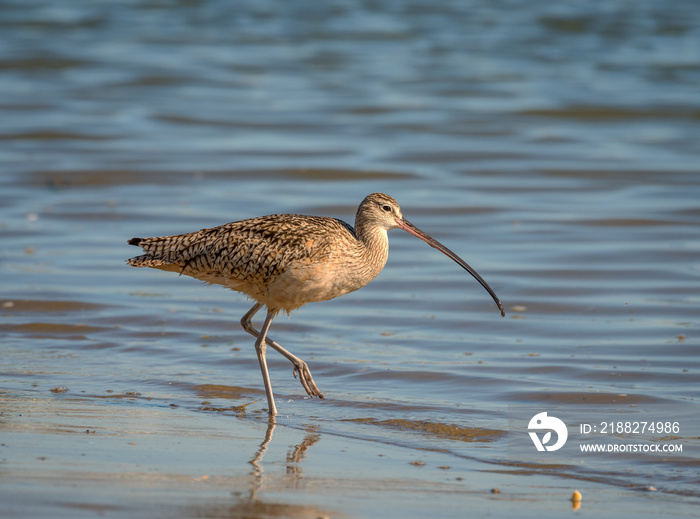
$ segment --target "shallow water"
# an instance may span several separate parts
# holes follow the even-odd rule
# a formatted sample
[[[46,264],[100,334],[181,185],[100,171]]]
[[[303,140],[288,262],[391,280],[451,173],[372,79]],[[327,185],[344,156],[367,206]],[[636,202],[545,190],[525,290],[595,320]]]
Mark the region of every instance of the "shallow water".
[[[520,489],[515,502],[534,500],[532,514],[561,513],[537,498],[539,488],[591,484],[619,514],[654,513],[657,505],[680,516],[697,513],[699,347],[700,157],[699,50],[700,17],[693,2],[608,2],[604,5],[494,2],[467,2],[448,7],[425,2],[295,4],[206,2],[169,5],[152,2],[72,2],[70,7],[38,0],[1,4],[0,129],[0,275],[4,281],[0,311],[0,385],[6,405],[0,425],[8,434],[5,474],[34,474],[35,457],[18,448],[24,429],[51,438],[53,429],[38,407],[60,406],[68,422],[100,431],[138,429],[138,419],[188,423],[174,438],[207,437],[213,422],[231,445],[240,442],[245,452],[226,469],[210,458],[217,442],[203,441],[200,454],[174,461],[154,442],[150,469],[170,474],[204,473],[243,479],[264,436],[264,394],[251,339],[237,323],[252,304],[240,295],[168,273],[127,268],[123,260],[138,253],[127,238],[187,232],[261,214],[288,212],[330,215],[351,222],[358,203],[368,192],[383,191],[398,199],[407,218],[459,254],[485,278],[503,301],[508,316],[502,320],[486,292],[453,262],[401,231],[390,232],[390,260],[381,276],[361,291],[276,318],[269,335],[308,362],[325,400],[308,400],[285,359],[268,355],[280,416],[269,450],[307,441],[308,458],[296,463],[312,480],[359,474],[334,485],[336,502],[323,501],[321,489],[293,499],[273,479],[287,470],[282,462],[271,469],[272,491],[263,484],[253,503],[284,502],[363,517],[388,506],[404,516],[426,510],[408,505],[407,495],[449,495],[446,516],[481,482]],[[682,457],[540,457],[513,448],[513,434],[527,432],[512,416],[536,412],[571,413],[589,417],[604,422],[614,413],[632,413],[633,419],[681,421]],[[362,467],[382,482],[401,481],[358,507],[351,496],[364,494]],[[520,514],[483,498],[476,510]],[[396,464],[379,465],[376,445],[391,451]],[[330,447],[345,440],[352,445],[346,456]],[[156,501],[173,489],[164,478]],[[407,462],[428,458],[427,471]],[[24,422],[34,408],[41,425]],[[58,434],[54,449],[69,448]]]

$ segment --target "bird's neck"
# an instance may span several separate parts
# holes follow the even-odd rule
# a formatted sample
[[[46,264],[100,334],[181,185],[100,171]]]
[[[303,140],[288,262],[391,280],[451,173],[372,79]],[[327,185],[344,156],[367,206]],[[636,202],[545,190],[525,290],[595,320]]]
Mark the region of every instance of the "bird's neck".
[[[356,221],[355,233],[358,241],[365,264],[369,267],[372,272],[372,278],[379,274],[385,265],[388,258],[388,239],[387,232],[384,228],[374,225],[364,225],[362,221]]]

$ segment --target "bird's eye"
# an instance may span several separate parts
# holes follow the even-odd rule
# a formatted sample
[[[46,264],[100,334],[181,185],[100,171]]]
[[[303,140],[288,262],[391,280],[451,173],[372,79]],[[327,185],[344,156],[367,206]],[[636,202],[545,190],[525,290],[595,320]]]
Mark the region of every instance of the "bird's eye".
[[[392,207],[389,205],[383,205],[382,208],[385,212],[390,212],[392,211]]]

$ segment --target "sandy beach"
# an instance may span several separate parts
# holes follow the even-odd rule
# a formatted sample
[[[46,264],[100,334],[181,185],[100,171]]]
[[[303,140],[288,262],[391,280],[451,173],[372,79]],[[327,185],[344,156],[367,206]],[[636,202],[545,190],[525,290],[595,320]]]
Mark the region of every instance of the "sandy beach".
[[[502,517],[558,517],[572,513],[577,506],[569,500],[576,488],[584,496],[577,513],[606,515],[613,511],[617,517],[654,517],[683,514],[688,498],[614,487],[592,481],[564,479],[521,466],[495,466],[433,450],[324,432],[322,428],[300,424],[294,418],[281,416],[276,425],[269,426],[263,414],[212,413],[147,402],[126,394],[97,397],[63,394],[55,397],[37,391],[2,395],[2,477],[3,517],[209,517],[214,518],[427,517],[497,516]]]
[[[700,366],[699,356],[700,136],[700,11],[693,0],[587,3],[479,1],[278,2],[209,0],[194,2],[0,1],[0,450],[0,518],[264,518],[643,517],[697,517],[700,503]],[[467,261],[489,284],[504,304],[504,319],[488,293],[458,265],[400,228],[389,231],[389,261],[376,279],[356,292],[277,316],[268,335],[307,363],[325,399],[309,399],[286,358],[268,351],[269,370],[279,415],[271,426],[253,339],[239,323],[253,303],[243,295],[172,272],[131,268],[126,260],[141,253],[130,238],[186,233],[256,216],[284,213],[327,216],[353,224],[359,201],[374,191],[394,196],[406,218]]]

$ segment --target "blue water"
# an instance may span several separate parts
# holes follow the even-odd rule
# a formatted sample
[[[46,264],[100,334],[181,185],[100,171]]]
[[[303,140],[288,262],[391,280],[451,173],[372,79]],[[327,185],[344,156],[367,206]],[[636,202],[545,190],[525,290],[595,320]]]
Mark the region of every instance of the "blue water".
[[[307,362],[326,400],[308,400],[285,359],[269,355],[273,385],[286,426],[417,449],[437,448],[458,459],[538,471],[507,450],[508,406],[547,407],[552,414],[592,400],[626,412],[645,405],[664,405],[666,418],[683,417],[684,456],[638,468],[639,459],[581,467],[571,460],[538,473],[632,490],[646,486],[649,473],[660,496],[679,496],[679,515],[695,513],[699,425],[692,422],[700,381],[698,346],[700,222],[700,15],[693,1],[523,2],[224,2],[22,2],[0,2],[0,277],[4,283],[0,316],[0,388],[60,399],[49,390],[63,385],[100,407],[114,394],[139,393],[132,405],[214,409],[234,417],[237,405],[257,419],[266,405],[252,340],[237,323],[251,305],[243,296],[172,274],[128,268],[123,261],[139,252],[125,243],[131,237],[182,233],[262,214],[291,212],[335,216],[351,223],[358,203],[370,191],[394,195],[409,220],[456,251],[488,281],[505,305],[507,317],[502,320],[487,293],[451,261],[398,229],[390,232],[390,260],[379,278],[359,292],[276,318],[269,335]],[[477,449],[467,437],[474,427],[498,431]]]

